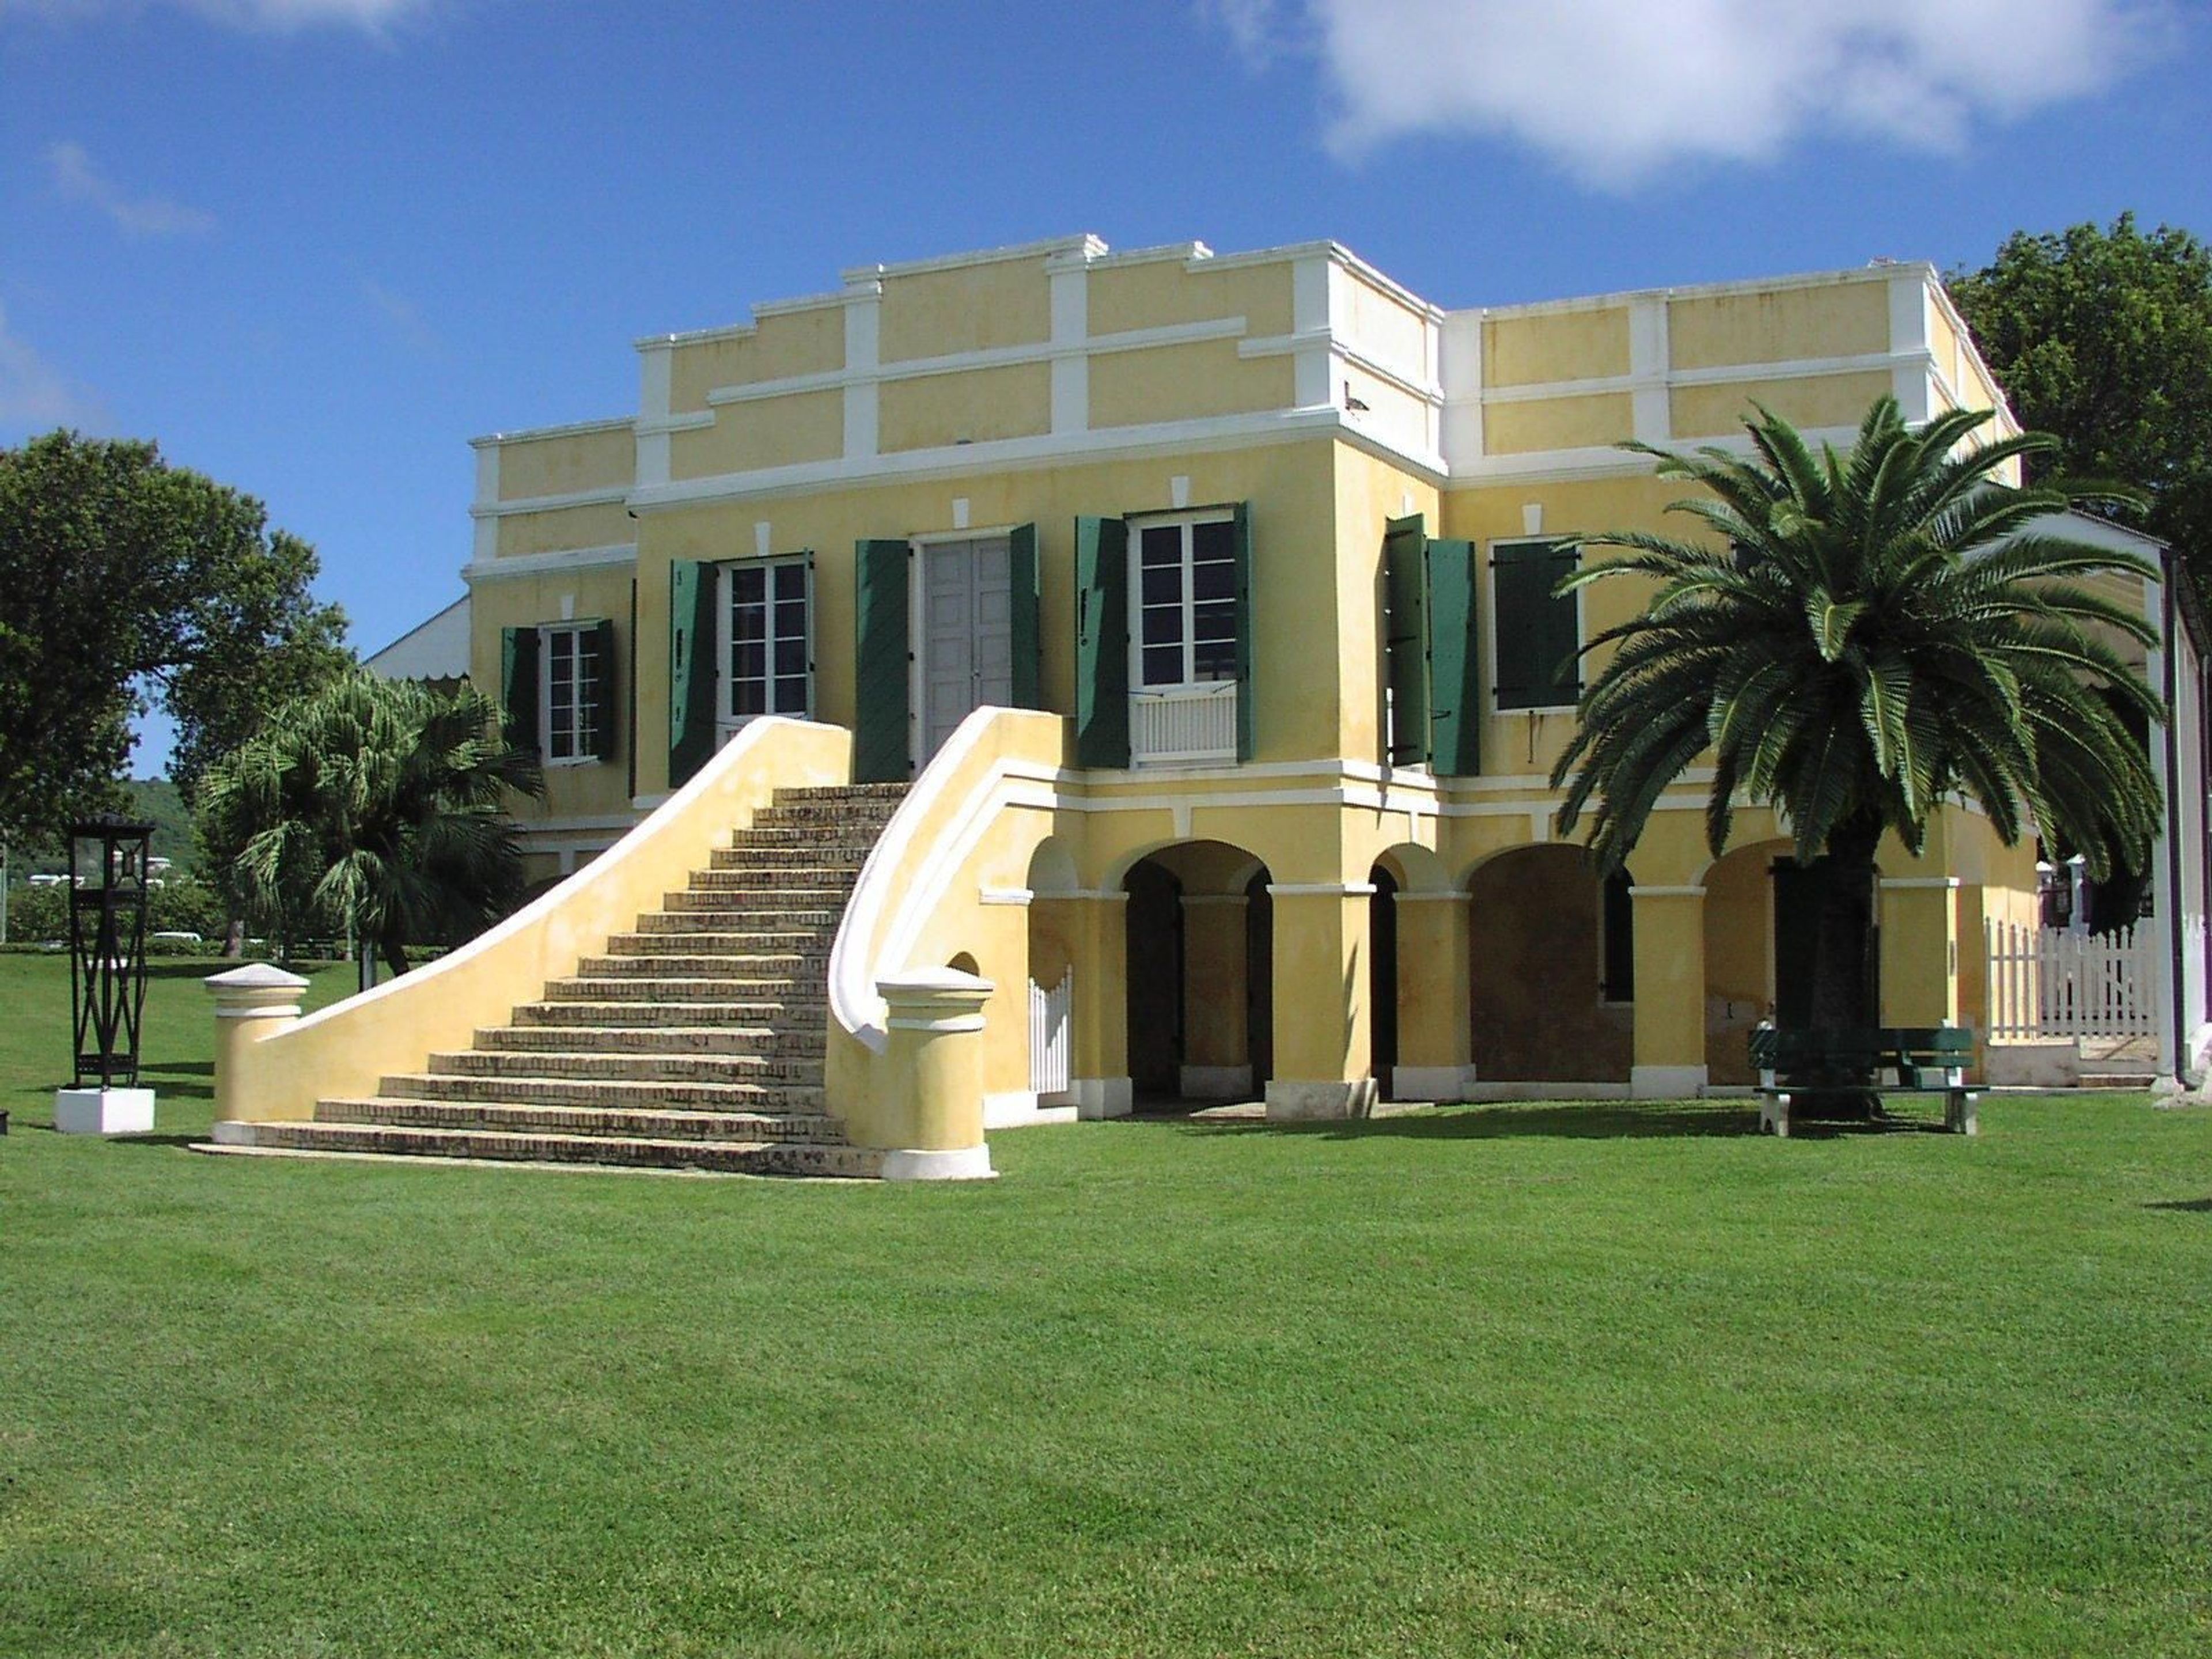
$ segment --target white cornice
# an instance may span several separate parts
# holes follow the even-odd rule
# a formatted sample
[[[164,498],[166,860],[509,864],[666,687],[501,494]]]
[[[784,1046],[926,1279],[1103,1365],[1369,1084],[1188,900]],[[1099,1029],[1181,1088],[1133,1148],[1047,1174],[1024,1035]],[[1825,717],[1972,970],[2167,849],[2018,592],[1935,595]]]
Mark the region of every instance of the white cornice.
[[[479,519],[562,510],[570,507],[624,503],[630,495],[630,485],[618,484],[562,494],[472,503],[469,510],[472,516]]]
[[[1489,319],[1621,308],[1638,300],[1693,300],[1893,280],[1901,270],[1919,270],[1931,284],[1940,286],[1934,266],[1924,262],[1906,262],[1771,277],[1738,279],[1710,283],[1650,288],[1500,306],[1463,307],[1445,313],[1447,319]]]
[[[1103,254],[1107,246],[1102,240],[1088,233],[988,249],[961,252],[915,260],[860,265],[840,271],[842,281],[852,283],[952,270],[998,263],[1049,258],[1057,255],[1084,255],[1094,248]]]
[[[555,573],[635,565],[637,550],[635,544],[568,550],[477,560],[462,568],[459,574],[471,586],[482,581],[538,576]]]
[[[626,416],[618,417],[605,417],[542,427],[500,431],[471,438],[467,441],[476,448],[520,442],[632,429],[635,417]]]
[[[1657,465],[1652,458],[1609,446],[1531,452],[1524,455],[1485,455],[1455,469],[1443,487],[1455,490],[1510,483],[1526,484],[1578,482],[1598,478],[1649,475]],[[1753,452],[1747,436],[1724,434],[1705,438],[1677,439],[1667,447],[1690,453],[1715,447],[1732,455],[1747,456]],[[1825,442],[1847,447],[1856,437],[1855,427],[1809,429],[1802,434],[1814,447]]]

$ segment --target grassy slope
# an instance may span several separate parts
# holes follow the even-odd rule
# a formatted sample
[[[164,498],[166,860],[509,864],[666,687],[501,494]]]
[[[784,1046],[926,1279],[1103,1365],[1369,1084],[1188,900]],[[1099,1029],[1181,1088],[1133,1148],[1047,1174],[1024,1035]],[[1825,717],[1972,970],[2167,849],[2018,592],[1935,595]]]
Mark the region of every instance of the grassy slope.
[[[19,1109],[0,1173],[0,1650],[64,1654],[653,1653],[2165,1654],[2211,1647],[2212,1116],[2113,1099],[1990,1105],[1979,1143],[1917,1135],[1760,1141],[1739,1109],[1496,1109],[1298,1133],[1152,1123],[1023,1131],[996,1140],[1002,1182],[949,1188],[787,1184],[205,1158],[164,1144],[68,1142],[37,1128],[59,1035],[52,963],[0,957],[0,1102]],[[182,977],[160,985],[150,1027],[166,1133],[205,1121],[206,1000]]]

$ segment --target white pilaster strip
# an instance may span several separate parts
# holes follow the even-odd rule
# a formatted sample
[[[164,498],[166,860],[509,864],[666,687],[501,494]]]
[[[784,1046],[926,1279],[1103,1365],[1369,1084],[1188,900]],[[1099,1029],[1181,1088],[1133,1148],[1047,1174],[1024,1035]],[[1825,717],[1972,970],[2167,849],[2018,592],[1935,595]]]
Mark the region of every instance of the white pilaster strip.
[[[1303,409],[1335,406],[1334,366],[1330,333],[1334,285],[1343,275],[1326,252],[1297,259],[1293,264],[1293,335],[1306,342],[1294,352],[1294,406]]]
[[[1889,285],[1890,351],[1899,358],[1893,368],[1893,390],[1907,422],[1919,423],[1932,416],[1929,308],[1932,303],[1923,267],[1917,264],[1902,267],[1892,276]]]
[[[1448,314],[1441,328],[1440,381],[1445,394],[1441,428],[1442,452],[1450,469],[1455,473],[1480,461],[1485,452],[1482,358],[1484,314],[1479,311],[1463,311]]]
[[[495,506],[499,498],[501,461],[500,444],[495,439],[476,440],[476,502],[480,507]],[[498,518],[487,514],[475,518],[472,561],[482,565],[497,558]]]
[[[1050,367],[1051,430],[1055,434],[1081,433],[1088,430],[1088,358],[1079,349],[1088,336],[1087,261],[1067,258],[1048,264],[1051,340],[1056,352]]]
[[[1664,295],[1646,295],[1632,300],[1630,308],[1630,375],[1632,385],[1633,434],[1639,441],[1663,444],[1671,439],[1671,408],[1668,381],[1669,358],[1668,302]]]
[[[882,282],[872,277],[852,282],[847,289],[845,307],[845,369],[856,376],[847,382],[843,389],[844,456],[848,460],[875,456],[878,452],[879,388],[872,372],[879,366],[879,334]]]

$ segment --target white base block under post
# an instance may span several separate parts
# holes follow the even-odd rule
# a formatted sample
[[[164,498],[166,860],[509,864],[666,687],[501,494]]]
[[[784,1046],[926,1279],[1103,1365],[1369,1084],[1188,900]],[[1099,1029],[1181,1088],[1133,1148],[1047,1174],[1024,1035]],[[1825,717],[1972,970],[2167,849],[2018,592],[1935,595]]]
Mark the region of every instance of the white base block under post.
[[[1704,1065],[1683,1066],[1632,1066],[1630,1091],[1632,1097],[1638,1099],[1692,1099],[1701,1097],[1708,1082],[1708,1070]]]
[[[149,1088],[62,1088],[55,1093],[54,1127],[58,1133],[70,1134],[119,1135],[151,1133],[155,1126],[155,1091]]]
[[[1072,1079],[1069,1094],[1076,1106],[1078,1117],[1087,1121],[1128,1116],[1133,1109],[1133,1079],[1124,1076],[1114,1078],[1079,1078]]]
[[[968,1148],[942,1151],[920,1150],[896,1150],[885,1152],[881,1175],[884,1181],[956,1181],[994,1179],[996,1176],[987,1145]]]
[[[1478,1080],[1474,1066],[1417,1066],[1401,1064],[1393,1068],[1393,1099],[1409,1102],[1460,1103],[1474,1100]]]
[[[1372,1078],[1346,1081],[1311,1081],[1271,1079],[1266,1086],[1265,1115],[1268,1121],[1336,1121],[1371,1116],[1377,1097],[1376,1083]]]

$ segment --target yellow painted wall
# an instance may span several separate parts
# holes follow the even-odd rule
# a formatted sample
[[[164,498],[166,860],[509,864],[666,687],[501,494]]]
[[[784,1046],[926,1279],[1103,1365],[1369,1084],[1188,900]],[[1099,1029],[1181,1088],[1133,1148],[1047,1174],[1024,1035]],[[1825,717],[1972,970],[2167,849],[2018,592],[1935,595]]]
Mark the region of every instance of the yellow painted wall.
[[[1041,434],[1050,431],[1050,364],[1036,362],[883,383],[879,389],[878,447],[884,453]]]
[[[1621,376],[1630,373],[1629,311],[1626,305],[1602,308],[1500,315],[1486,320],[1483,326],[1483,384],[1486,386],[1529,385]]]
[[[1865,279],[1742,293],[1676,298],[1668,307],[1669,356],[1678,370],[1880,353],[1889,349],[1888,275],[1880,272]]]
[[[1892,375],[1885,370],[1796,379],[1756,380],[1674,387],[1669,392],[1673,433],[1679,441],[1740,434],[1747,419],[1756,416],[1756,403],[1804,429],[1858,427],[1874,400],[1893,391]]]
[[[779,396],[719,406],[713,428],[672,433],[670,441],[671,478],[684,479],[837,459],[843,450],[843,393],[830,390]]]
[[[1089,331],[1097,335],[1237,316],[1244,317],[1248,333],[1255,337],[1286,334],[1292,329],[1292,264],[1289,261],[1212,270],[1203,264],[1192,270],[1181,260],[1158,260],[1125,265],[1094,265],[1086,276]]]
[[[1615,392],[1526,402],[1486,404],[1483,412],[1485,450],[1491,454],[1520,454],[1554,449],[1594,447],[1616,444],[1632,433],[1632,398],[1628,392]]]
[[[1042,258],[1027,258],[888,277],[884,280],[878,354],[884,362],[939,356],[951,353],[1043,342],[1050,336],[1049,284]]]
[[[504,514],[497,520],[497,556],[501,557],[627,544],[635,539],[635,526],[619,501],[610,502],[543,512]]]
[[[1089,367],[1089,419],[1094,429],[1290,408],[1294,399],[1294,365],[1289,356],[1239,358],[1235,341],[1224,339],[1113,353],[1091,359]]]
[[[671,410],[678,412],[704,409],[709,391],[836,370],[844,363],[844,309],[840,304],[762,317],[752,331],[680,344],[672,351],[670,368]]]
[[[499,445],[499,498],[510,501],[568,494],[614,485],[628,486],[635,474],[635,439],[627,424],[615,429],[507,441]]]

